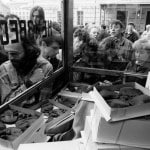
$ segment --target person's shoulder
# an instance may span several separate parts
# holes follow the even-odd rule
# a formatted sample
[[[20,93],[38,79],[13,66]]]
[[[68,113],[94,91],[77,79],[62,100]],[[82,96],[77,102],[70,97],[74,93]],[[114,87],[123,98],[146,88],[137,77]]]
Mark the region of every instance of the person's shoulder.
[[[127,44],[131,44],[132,46],[132,42],[128,39],[125,37],[123,37],[123,39]]]
[[[38,56],[37,62],[37,66],[44,69],[45,70],[51,70],[52,72],[53,68],[53,67],[51,63],[47,60],[41,56],[39,58]]]
[[[50,62],[48,60],[41,56],[39,58],[38,56],[37,63],[37,64],[41,65],[45,65],[48,64],[49,66]]]
[[[8,60],[4,62],[0,65],[0,68],[7,67],[12,67],[12,64],[10,60]]]
[[[53,28],[51,28],[51,33],[53,36],[61,34],[58,32],[58,31]]]
[[[5,62],[0,65],[0,76],[4,74],[7,74],[5,73],[9,71],[12,70],[12,65],[10,61],[9,60]]]

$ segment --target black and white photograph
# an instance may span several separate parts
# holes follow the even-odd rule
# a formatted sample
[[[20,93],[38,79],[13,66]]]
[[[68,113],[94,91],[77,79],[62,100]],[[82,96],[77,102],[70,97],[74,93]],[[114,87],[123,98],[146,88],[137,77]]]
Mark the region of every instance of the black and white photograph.
[[[0,150],[106,150],[150,150],[150,0],[0,0]]]

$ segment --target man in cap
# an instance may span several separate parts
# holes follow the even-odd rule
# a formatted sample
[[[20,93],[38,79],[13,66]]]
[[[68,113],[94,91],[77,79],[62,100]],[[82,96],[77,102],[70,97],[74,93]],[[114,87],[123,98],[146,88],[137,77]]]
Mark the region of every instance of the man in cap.
[[[8,54],[8,56],[9,60],[3,63],[0,67],[0,100],[1,104],[3,104],[23,91],[35,83],[41,80],[52,73],[53,69],[52,65],[46,60],[44,58],[40,57],[40,50],[31,40],[27,39],[23,39],[21,42],[17,43],[9,44],[5,46],[4,47]]]

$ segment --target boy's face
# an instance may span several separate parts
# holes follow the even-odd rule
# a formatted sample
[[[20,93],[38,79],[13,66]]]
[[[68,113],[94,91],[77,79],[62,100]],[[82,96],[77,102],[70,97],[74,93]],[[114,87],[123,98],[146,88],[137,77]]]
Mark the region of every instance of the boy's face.
[[[57,57],[56,56],[59,52],[59,44],[57,42],[53,42],[50,46],[46,46],[47,56],[51,58]]]
[[[110,27],[110,32],[111,36],[116,37],[120,36],[123,31],[123,30],[120,25],[121,24],[112,24]]]

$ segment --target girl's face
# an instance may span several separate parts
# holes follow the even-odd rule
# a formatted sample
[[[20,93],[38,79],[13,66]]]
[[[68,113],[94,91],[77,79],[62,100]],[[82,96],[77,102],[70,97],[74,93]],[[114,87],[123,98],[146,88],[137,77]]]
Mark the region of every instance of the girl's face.
[[[33,24],[39,24],[40,22],[39,12],[38,11],[34,11],[33,14]]]
[[[92,28],[89,34],[91,38],[97,38],[98,34],[98,29],[96,28]]]
[[[142,49],[138,49],[136,50],[135,51],[135,58],[138,64],[139,63],[140,64],[148,60],[150,54],[146,51],[148,50]]]

